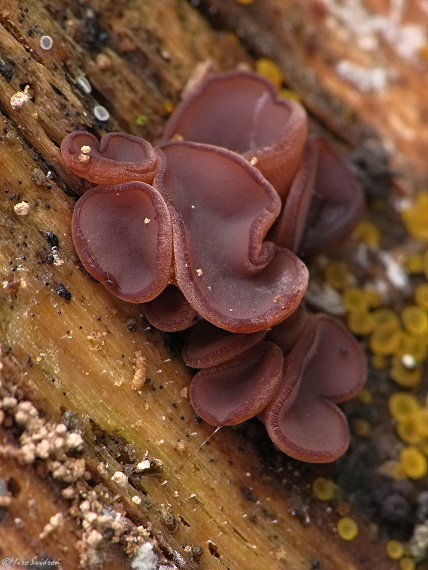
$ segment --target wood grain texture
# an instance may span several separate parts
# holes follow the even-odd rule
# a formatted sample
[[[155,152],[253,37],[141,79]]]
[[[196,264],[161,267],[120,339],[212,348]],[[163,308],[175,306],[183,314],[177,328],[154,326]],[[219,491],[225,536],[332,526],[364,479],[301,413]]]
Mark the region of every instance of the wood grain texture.
[[[329,513],[312,499],[304,472],[270,445],[261,425],[254,421],[243,428],[221,429],[206,445],[202,445],[214,430],[196,419],[185,395],[190,376],[169,339],[148,328],[138,307],[113,298],[83,271],[71,243],[70,220],[75,198],[87,186],[63,167],[58,147],[65,133],[84,128],[98,135],[119,129],[155,141],[160,137],[170,104],[178,102],[181,90],[197,64],[211,59],[220,70],[251,63],[251,55],[269,55],[281,64],[288,80],[320,122],[351,145],[361,144],[368,136],[380,141],[389,137],[401,152],[397,164],[420,181],[427,176],[422,149],[426,135],[420,119],[425,112],[422,73],[415,89],[404,63],[400,68],[403,79],[384,95],[357,92],[335,74],[333,62],[342,55],[334,33],[324,26],[326,16],[319,3],[264,0],[244,9],[229,0],[203,2],[204,12],[212,16],[211,22],[184,0],[109,1],[4,0],[0,7],[0,269],[3,288],[0,294],[0,338],[3,350],[2,396],[33,403],[47,422],[63,422],[84,437],[85,472],[73,484],[53,477],[49,458],[27,463],[9,450],[19,449],[21,433],[8,411],[0,436],[2,442],[0,478],[8,483],[12,498],[0,525],[0,558],[48,555],[67,570],[79,567],[128,568],[132,537],[152,544],[159,564],[180,569],[310,570],[318,559],[323,570],[391,569],[381,544],[372,542],[363,522],[358,540],[350,545],[335,537],[336,513]],[[119,540],[112,540],[112,523],[92,550],[85,501],[101,503],[103,512],[119,513],[128,526]],[[413,97],[418,105],[409,128],[419,129],[417,143],[395,131],[380,110],[395,108],[404,97]],[[12,107],[10,98],[27,87],[30,98],[22,107]],[[111,113],[109,122],[96,121],[92,109],[100,103]],[[41,537],[52,516],[61,512],[64,524]],[[54,47],[47,52],[40,48],[40,36],[51,35]],[[82,74],[92,83],[92,94],[83,92],[77,80]],[[122,487],[111,476],[122,471],[128,478]],[[150,466],[138,474],[135,465],[146,460]],[[214,29],[214,16],[221,18],[222,31]],[[16,205],[29,204],[25,216]]]

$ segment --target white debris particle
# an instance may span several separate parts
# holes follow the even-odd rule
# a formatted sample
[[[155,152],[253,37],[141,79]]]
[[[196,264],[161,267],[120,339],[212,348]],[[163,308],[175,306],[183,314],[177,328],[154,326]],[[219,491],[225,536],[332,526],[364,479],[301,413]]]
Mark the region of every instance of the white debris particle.
[[[188,396],[188,389],[187,387],[183,387],[180,392],[180,396],[184,398],[187,398]]]
[[[250,163],[252,165],[256,165],[258,162],[257,156],[256,158],[255,156],[251,158]]]
[[[88,79],[83,75],[80,76],[75,80],[84,93],[89,94],[92,92],[92,87]]]
[[[135,570],[156,570],[157,566],[157,557],[153,550],[153,545],[149,542],[145,542],[139,547],[135,556],[131,561],[131,567]]]
[[[150,461],[146,459],[137,464],[136,468],[136,472],[144,471],[145,470],[150,469]]]
[[[149,224],[151,220],[149,220],[151,219],[147,217],[144,219],[144,223],[147,224]]]
[[[98,105],[93,108],[93,113],[95,118],[100,121],[107,121],[110,117],[110,115],[108,111],[104,106]]]
[[[388,252],[379,252],[379,256],[385,267],[386,271],[386,275],[391,284],[398,289],[405,292],[409,290],[410,283],[409,282],[408,276],[401,264]]]
[[[27,102],[31,100],[31,95],[29,94],[30,86],[26,85],[23,91],[19,91],[14,94],[10,99],[10,103],[12,108],[15,109],[19,109],[23,107]]]
[[[131,499],[134,504],[139,505],[141,504],[142,500],[138,495],[134,495]]]
[[[47,51],[51,49],[53,45],[53,40],[50,36],[46,35],[43,35],[40,39],[40,43],[39,41],[40,46],[42,49]]]
[[[127,477],[124,473],[120,471],[116,471],[111,478],[112,481],[123,487],[124,486],[127,484]]]
[[[197,272],[198,277],[201,277],[203,274],[203,270],[201,268],[197,268],[199,269],[196,269],[196,274]]]
[[[30,209],[30,205],[27,202],[23,201],[22,202],[15,204],[13,209],[16,214],[20,216],[24,216],[28,215]]]
[[[387,70],[381,67],[367,68],[349,60],[343,59],[336,66],[336,70],[341,77],[358,88],[362,92],[370,93],[371,92],[380,92],[386,87],[388,76]]]
[[[417,363],[415,357],[411,354],[405,354],[401,356],[401,361],[404,367],[410,370],[415,368]]]

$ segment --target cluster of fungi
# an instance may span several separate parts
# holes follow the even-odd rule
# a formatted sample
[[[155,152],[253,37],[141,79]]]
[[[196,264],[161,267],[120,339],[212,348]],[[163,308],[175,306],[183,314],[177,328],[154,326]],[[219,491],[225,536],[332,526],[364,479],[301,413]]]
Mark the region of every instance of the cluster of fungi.
[[[141,303],[145,317],[154,327],[167,332],[188,330],[183,349],[184,363],[197,370],[189,388],[190,401],[197,414],[212,426],[234,425],[258,415],[275,445],[290,456],[308,462],[328,462],[340,457],[348,447],[349,435],[346,417],[336,404],[355,396],[366,379],[366,360],[360,346],[338,321],[323,313],[308,315],[302,300],[308,284],[308,269],[302,260],[333,247],[350,233],[363,212],[363,194],[342,159],[319,137],[308,136],[306,111],[297,101],[281,99],[268,81],[252,72],[236,71],[218,75],[210,74],[197,84],[178,106],[166,124],[162,142],[155,147],[142,138],[117,133],[106,134],[100,141],[87,132],[75,132],[65,137],[61,149],[65,164],[76,174],[97,185],[84,193],[75,206],[72,224],[73,241],[79,257],[86,270],[116,296],[128,302]]]

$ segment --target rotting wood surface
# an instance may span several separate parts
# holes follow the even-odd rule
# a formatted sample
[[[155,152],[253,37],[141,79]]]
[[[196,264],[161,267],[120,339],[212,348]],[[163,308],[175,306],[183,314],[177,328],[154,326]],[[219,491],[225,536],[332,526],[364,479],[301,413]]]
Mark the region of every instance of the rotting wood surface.
[[[84,436],[85,471],[72,483],[58,476],[47,458],[28,463],[16,451],[19,432],[6,418],[1,434],[0,478],[9,483],[10,505],[2,512],[0,558],[32,559],[49,556],[67,570],[79,567],[128,568],[127,554],[138,541],[149,541],[160,564],[181,569],[310,569],[318,559],[323,570],[377,568],[391,568],[381,545],[371,542],[364,527],[354,545],[343,543],[333,533],[336,517],[314,506],[305,482],[295,473],[296,465],[268,445],[262,427],[254,423],[243,429],[222,429],[204,446],[213,429],[196,421],[185,394],[191,376],[161,335],[145,327],[138,307],[115,300],[81,269],[70,240],[70,218],[76,194],[83,190],[82,182],[63,168],[58,148],[65,133],[86,128],[97,134],[120,129],[155,141],[160,136],[170,102],[177,103],[181,89],[198,63],[212,59],[221,70],[252,61],[245,48],[257,54],[297,61],[304,55],[290,44],[286,55],[257,44],[257,38],[270,38],[268,10],[260,12],[262,2],[246,9],[221,0],[203,3],[210,13],[220,10],[231,31],[217,32],[189,3],[179,0],[115,1],[3,0],[0,7],[0,178],[1,182],[0,264],[3,286],[0,299],[0,324],[3,353],[3,384],[0,396],[33,403],[48,422],[63,422]],[[323,111],[316,114],[341,134],[336,119],[327,120],[338,104],[352,107],[354,127],[375,136],[377,126],[351,101],[345,101],[347,86],[343,85],[327,99],[316,98],[306,84],[302,96],[314,112],[322,99]],[[98,514],[117,514],[127,529],[121,534],[108,520],[104,529],[87,512]],[[92,110],[98,103],[108,108],[111,118],[105,123],[95,120]],[[28,101],[13,108],[10,98],[27,87]],[[329,69],[313,68],[325,79],[324,92],[330,94]],[[53,47],[45,52],[39,44],[42,34],[53,38]],[[92,94],[85,93],[77,79],[83,75],[92,83]],[[304,85],[291,72],[286,76],[297,91]],[[422,178],[419,154],[408,156],[408,165],[417,164]],[[231,33],[234,27],[247,43],[241,45]],[[112,478],[117,471],[125,474],[129,479]],[[286,11],[291,3],[282,2],[281,9]],[[272,0],[265,7],[279,9]],[[395,145],[406,143],[396,135]],[[300,9],[307,3],[292,3]],[[136,473],[138,462],[145,468]]]

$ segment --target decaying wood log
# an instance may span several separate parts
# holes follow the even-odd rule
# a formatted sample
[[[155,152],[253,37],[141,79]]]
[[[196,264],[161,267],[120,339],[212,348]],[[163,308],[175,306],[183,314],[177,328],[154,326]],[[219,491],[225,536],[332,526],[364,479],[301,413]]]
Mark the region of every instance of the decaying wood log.
[[[304,2],[260,1],[249,7],[235,5],[231,0],[203,2],[205,12],[220,15],[231,31],[215,31],[199,11],[183,0],[142,1],[2,0],[0,12],[0,261],[2,287],[0,298],[2,428],[0,454],[0,559],[22,560],[58,560],[62,568],[128,568],[139,547],[142,561],[134,568],[225,569],[335,569],[391,568],[381,545],[371,541],[368,530],[362,526],[357,543],[349,545],[334,537],[335,516],[313,501],[303,470],[269,445],[262,426],[255,422],[241,428],[220,430],[204,445],[214,429],[197,421],[185,395],[190,376],[169,339],[146,326],[138,307],[113,298],[83,271],[70,240],[70,218],[75,198],[83,189],[82,182],[64,168],[58,147],[66,132],[86,128],[98,135],[118,129],[157,141],[171,106],[178,101],[180,91],[198,63],[210,60],[221,70],[253,62],[249,53],[274,57],[283,67],[287,79],[314,113],[350,143],[362,143],[362,132],[374,137],[384,120],[368,102],[372,94],[355,99],[319,57],[305,60],[305,66],[319,77],[329,102],[304,81],[296,63],[309,52],[293,46],[288,34],[279,42],[277,26],[271,26],[280,10],[282,19],[293,13],[304,27]],[[408,170],[417,165],[416,179],[427,177],[419,146],[399,163]],[[408,138],[388,133],[398,149],[408,154]],[[99,104],[107,108],[111,117],[106,123],[95,118],[94,109]],[[309,16],[316,31],[319,4],[313,1]],[[354,128],[347,132],[345,104],[351,109]],[[41,48],[40,38],[47,35],[54,41],[49,51]],[[68,441],[61,425],[76,435]],[[340,119],[332,111],[342,104]],[[330,51],[338,46],[326,38]],[[234,28],[243,44],[231,33]]]

